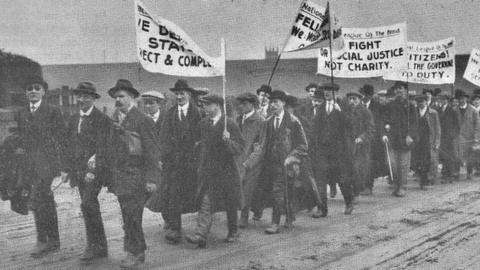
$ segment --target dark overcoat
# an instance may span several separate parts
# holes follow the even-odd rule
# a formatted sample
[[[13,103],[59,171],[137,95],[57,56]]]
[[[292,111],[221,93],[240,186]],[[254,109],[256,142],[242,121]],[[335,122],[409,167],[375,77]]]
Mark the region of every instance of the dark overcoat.
[[[442,162],[458,162],[458,146],[456,142],[458,138],[460,132],[460,128],[459,119],[457,114],[453,108],[449,104],[445,109],[441,108],[439,110],[439,115],[441,130],[441,137],[439,155]]]
[[[457,108],[456,111],[460,126],[460,130],[458,140],[459,157],[462,162],[475,162],[472,147],[480,142],[480,120],[478,112],[470,105],[467,105],[466,111],[462,115],[460,108]]]
[[[384,176],[388,174],[388,169],[385,156],[386,156],[385,147],[383,143],[381,138],[384,133],[384,121],[383,119],[385,114],[386,106],[377,101],[372,99],[369,104],[368,109],[372,114],[375,126],[375,133],[371,145],[371,157],[372,163],[371,170],[371,174],[373,178]]]
[[[221,138],[224,130],[224,119],[223,115],[216,124],[212,126],[209,118],[204,118],[200,123],[201,141],[201,145],[199,173],[199,181],[198,190],[196,198],[197,205],[199,206],[205,194],[209,195],[215,211],[221,211],[227,209],[227,205],[237,208],[243,207],[242,203],[240,177],[235,161],[235,157],[243,153],[244,141],[237,125],[232,119],[227,119],[227,130],[230,134],[230,139],[226,142]]]
[[[417,132],[418,118],[416,108],[411,104],[407,101],[394,100],[387,105],[384,120],[384,127],[383,134],[389,136],[389,145],[392,149],[399,150],[411,150],[414,146],[414,144],[410,145],[410,146],[406,144],[406,139],[409,135],[414,141],[418,140]],[[390,130],[385,129],[386,125],[390,125]]]
[[[163,171],[157,166],[150,166],[146,172],[146,179],[147,183],[153,183],[157,185],[157,190],[151,194],[150,193],[145,206],[150,210],[154,212],[161,212],[163,203],[163,192],[162,187],[164,186]],[[158,143],[161,147],[161,151],[163,151],[163,147],[161,139],[161,133],[163,122],[165,118],[165,113],[167,112],[160,111],[160,116],[154,124],[155,131],[158,139]]]

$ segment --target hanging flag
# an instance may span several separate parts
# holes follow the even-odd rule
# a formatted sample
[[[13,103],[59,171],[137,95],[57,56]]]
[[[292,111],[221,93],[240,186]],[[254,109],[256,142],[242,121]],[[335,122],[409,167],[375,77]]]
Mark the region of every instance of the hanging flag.
[[[480,87],[480,50],[474,48],[471,53],[470,56],[467,66],[464,73],[463,78],[476,85]]]
[[[217,58],[210,57],[179,27],[173,23],[159,16],[155,16],[149,12],[140,0],[136,0],[135,5],[136,34],[137,38],[137,56],[143,68],[150,72],[178,76],[204,77],[225,76],[225,54],[223,50],[221,56]]]
[[[354,78],[381,77],[390,72],[402,71],[407,69],[407,62],[406,41],[407,31],[406,22],[392,25],[370,28],[343,28],[343,33],[345,44],[344,53],[337,57],[333,53],[333,61],[331,61],[330,52],[329,48],[323,48],[319,49],[317,73],[327,76],[331,76],[332,68],[334,77]]]
[[[384,76],[384,80],[399,80],[413,83],[428,84],[453,84],[455,81],[455,51],[454,46],[456,38],[452,37],[447,39],[430,42],[407,42],[408,69],[389,73]]]
[[[301,4],[298,12],[296,16],[288,38],[283,49],[283,52],[288,52],[326,47],[330,47],[330,21],[332,21],[331,27],[331,31],[333,35],[332,45],[333,51],[342,50],[344,45],[342,33],[342,28],[338,19],[332,14],[328,2],[327,5],[327,9],[309,0],[304,0]]]

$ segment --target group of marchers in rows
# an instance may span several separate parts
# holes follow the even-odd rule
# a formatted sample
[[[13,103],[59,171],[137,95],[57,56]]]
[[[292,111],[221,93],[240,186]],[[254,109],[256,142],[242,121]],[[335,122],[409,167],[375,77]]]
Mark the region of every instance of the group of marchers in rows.
[[[166,242],[173,244],[182,241],[182,214],[198,212],[195,233],[184,237],[189,242],[205,248],[215,212],[226,211],[228,232],[225,242],[233,242],[239,239],[239,228],[248,227],[250,211],[254,222],[260,222],[265,207],[272,207],[271,225],[264,231],[269,235],[281,232],[281,217],[285,216],[284,227],[291,228],[295,220],[295,213],[306,208],[316,218],[327,217],[327,185],[335,198],[338,184],[344,199],[346,216],[351,214],[360,195],[371,196],[375,178],[388,176],[395,197],[405,196],[407,177],[411,170],[418,174],[421,189],[435,183],[440,162],[443,183],[458,179],[460,166],[466,164],[468,179],[479,166],[477,152],[480,133],[479,113],[480,93],[475,92],[472,99],[460,89],[451,97],[436,90],[425,89],[418,97],[409,92],[407,83],[397,82],[387,91],[375,92],[373,87],[367,84],[339,98],[337,85],[330,83],[322,85],[310,84],[304,89],[309,93],[304,103],[286,92],[263,85],[255,93],[244,93],[235,98],[235,110],[227,110],[234,119],[225,116],[224,100],[221,96],[202,93],[189,86],[185,80],[178,80],[171,89],[176,99],[172,108],[164,109],[165,96],[156,90],[140,94],[128,80],[120,79],[108,92],[114,101],[116,109],[111,119],[94,106],[100,96],[92,82],[81,82],[74,91],[79,110],[66,121],[58,108],[50,105],[44,97],[49,88],[41,77],[33,77],[24,85],[28,104],[17,116],[18,127],[13,127],[1,150],[1,198],[11,200],[11,208],[21,212],[32,210],[37,233],[37,245],[30,255],[37,259],[59,250],[60,245],[57,214],[52,183],[55,176],[79,189],[81,209],[85,223],[87,246],[79,261],[86,263],[108,256],[107,243],[98,198],[100,190],[105,187],[117,196],[123,220],[125,257],[120,264],[122,268],[136,267],[144,262],[146,246],[142,226],[143,207],[162,214]],[[138,97],[142,106],[136,107]]]

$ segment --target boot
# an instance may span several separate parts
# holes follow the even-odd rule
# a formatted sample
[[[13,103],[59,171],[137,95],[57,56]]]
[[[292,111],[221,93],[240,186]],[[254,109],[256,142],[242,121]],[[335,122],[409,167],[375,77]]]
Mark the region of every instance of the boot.
[[[243,216],[241,216],[239,222],[238,227],[243,229],[248,227],[248,215],[247,217]]]
[[[274,223],[271,226],[265,230],[265,233],[268,234],[278,234],[280,231],[279,225]]]
[[[126,258],[125,258],[121,261],[120,268],[123,269],[135,269],[139,266],[145,262],[145,254],[143,253],[141,253],[137,255],[131,254],[133,253],[128,252]]]
[[[180,243],[181,239],[181,232],[177,230],[169,230],[169,232],[165,235],[165,239],[166,239],[168,243],[172,244],[176,244]]]
[[[185,238],[189,243],[197,245],[200,248],[205,248],[206,246],[206,239],[203,237],[197,234],[193,234],[195,235],[187,235]]]
[[[351,204],[347,204],[345,208],[344,214],[347,215],[351,215],[352,213],[354,208],[353,203],[349,203]]]
[[[240,233],[238,232],[231,233],[229,232],[225,240],[223,241],[227,243],[232,243],[237,241],[239,239],[240,235]]]

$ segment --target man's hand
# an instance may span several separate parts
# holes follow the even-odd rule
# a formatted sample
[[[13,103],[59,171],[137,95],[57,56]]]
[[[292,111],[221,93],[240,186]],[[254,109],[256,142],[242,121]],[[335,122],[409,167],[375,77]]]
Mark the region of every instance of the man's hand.
[[[158,161],[158,165],[157,163],[158,168],[162,171],[163,169],[163,163],[160,161]]]
[[[84,180],[86,183],[90,183],[93,182],[94,178],[95,180],[95,175],[92,173],[90,172],[86,174],[84,178]]]
[[[60,180],[64,183],[68,182],[69,180],[69,174],[66,172],[62,171],[61,173],[60,171]]]
[[[388,137],[384,135],[382,138],[382,140],[385,144],[389,142],[389,141]]]
[[[147,192],[152,193],[156,191],[157,189],[157,185],[153,183],[148,183],[147,182],[146,187]]]
[[[341,111],[341,109],[338,103],[334,103],[334,110]]]
[[[363,140],[359,137],[355,139],[355,144],[359,144],[363,143]]]
[[[223,134],[222,138],[224,141],[228,141],[230,138],[230,134],[226,129],[224,132],[223,130]]]
[[[412,138],[409,136],[406,137],[406,142],[407,146],[409,146],[414,142]]]
[[[87,163],[88,169],[90,170],[94,170],[96,166],[96,156],[95,154],[91,156]]]
[[[388,123],[386,126],[385,124],[385,129],[388,133],[390,131],[391,127]]]

